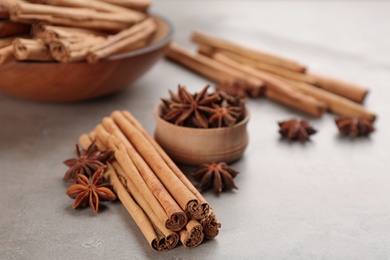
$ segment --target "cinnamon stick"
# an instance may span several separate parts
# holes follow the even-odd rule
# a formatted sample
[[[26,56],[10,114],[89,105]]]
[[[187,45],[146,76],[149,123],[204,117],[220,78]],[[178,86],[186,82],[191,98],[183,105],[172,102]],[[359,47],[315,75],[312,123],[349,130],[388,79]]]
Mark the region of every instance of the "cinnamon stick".
[[[219,234],[219,228],[221,228],[221,224],[217,219],[212,209],[209,213],[205,218],[199,220],[200,223],[202,224],[204,233],[206,238],[211,239],[215,237]]]
[[[366,88],[358,85],[337,79],[319,74],[318,73],[308,72],[308,74],[316,79],[316,85],[321,88],[328,91],[338,95],[349,99],[358,103],[363,103],[364,100],[368,92]]]
[[[191,219],[186,226],[186,228],[180,231],[180,239],[183,245],[187,248],[192,248],[197,246],[203,241],[204,235],[203,231],[203,227],[198,221]]]
[[[257,61],[261,61],[267,63],[287,69],[294,71],[301,72],[305,72],[305,66],[291,60],[271,54],[257,50],[246,47],[226,40],[220,39],[211,35],[207,34],[203,32],[193,32],[191,39],[196,43],[232,52],[253,60]]]
[[[107,57],[125,48],[129,48],[132,46],[137,46],[140,42],[144,41],[149,37],[155,32],[157,28],[155,23],[153,19],[149,18],[142,22],[135,25],[112,36],[110,36],[104,41],[91,48],[88,55],[87,59],[89,63],[95,63],[99,60]]]
[[[48,46],[44,44],[43,40],[18,38],[13,41],[14,54],[16,58],[16,59],[20,60],[41,61],[51,61],[54,59],[53,58],[50,53]]]
[[[104,176],[111,184],[117,196],[125,207],[128,212],[132,217],[152,248],[157,251],[161,250],[159,246],[161,238],[157,235],[152,223],[140,206],[136,203],[123,186],[115,172],[115,170],[108,163],[108,168]]]
[[[166,57],[182,65],[183,65],[199,74],[217,82],[236,81],[241,81],[246,83],[251,89],[251,95],[255,97],[259,96],[261,93],[262,87],[264,83],[260,80],[246,75],[223,64],[222,64],[202,55],[191,53],[183,48],[176,44],[170,44],[170,45],[166,53]]]
[[[111,171],[115,171],[115,173],[110,172],[106,172],[104,178],[109,179],[109,174],[115,174],[125,190],[132,196],[130,198],[135,200],[135,203],[137,203],[148,217],[156,234],[156,236],[150,244],[152,248],[158,251],[162,251],[174,248],[177,244],[179,240],[178,234],[165,228],[155,213],[147,202],[142,196],[138,189],[126,175],[123,170],[117,162],[108,163],[108,169]],[[91,144],[93,139],[88,134],[84,134],[79,137],[79,141],[85,150]],[[106,147],[100,143],[99,146],[98,144],[99,149],[106,149]]]
[[[360,116],[368,119],[371,121],[375,121],[376,115],[365,108],[361,105],[346,98],[337,95],[327,91],[302,82],[299,82],[279,77],[279,79],[286,82],[303,93],[312,96],[317,99],[326,103],[328,106],[328,110],[338,115],[345,116]]]
[[[188,189],[180,180],[162,158],[156,150],[152,147],[147,139],[130,123],[126,119],[120,111],[114,111],[111,116],[124,134],[133,145],[134,147],[154,172],[179,205],[188,215],[191,219],[195,217],[194,208],[196,212],[199,206],[199,202],[194,194],[189,191]]]
[[[238,63],[235,61],[222,54],[217,52],[218,53],[212,54],[213,59],[224,64],[229,66],[248,75],[261,79],[266,84],[266,88],[265,95],[269,98],[300,110],[309,114],[316,117],[320,117],[324,112],[326,108],[326,104],[312,97],[299,92],[293,90],[289,85],[282,81],[274,77],[269,74],[259,71],[243,64]]]
[[[141,11],[145,12],[147,10],[151,3],[151,0],[100,0],[111,4],[124,7]]]
[[[133,115],[127,111],[122,111],[123,116],[146,138],[163,159],[165,162],[171,169],[180,180],[196,197],[200,201],[200,206],[198,210],[195,209],[193,214],[195,219],[201,219],[206,217],[209,213],[210,207],[207,201],[188,179],[175,163],[172,160],[161,147],[153,138],[151,135],[149,135],[139,122],[135,119]]]
[[[0,48],[0,65],[2,65],[10,62],[15,60],[15,57],[13,51],[13,46],[11,45],[7,45],[9,46],[1,47]]]
[[[70,62],[85,60],[87,56],[89,49],[106,40],[102,37],[86,37],[81,40],[76,42],[69,42],[65,37],[65,40],[55,40],[51,41],[50,45],[50,50],[51,54],[55,60],[65,63]]]
[[[303,73],[283,68],[284,67],[277,66],[261,61],[254,60],[240,55],[236,53],[203,45],[200,45],[198,52],[204,55],[209,56],[216,52],[220,53],[228,57],[237,62],[250,66],[259,70],[267,72],[290,79],[298,81],[305,82],[311,84],[316,84],[316,80],[313,76]]]
[[[12,22],[7,20],[5,21],[0,21],[0,37],[6,37],[23,34],[29,33],[30,29],[30,25],[23,24]]]
[[[138,15],[138,13],[133,10],[116,5],[111,4],[103,1],[95,0],[79,1],[81,0],[41,0],[38,2],[54,6],[73,7],[77,7],[90,9],[98,11],[116,13],[127,13],[131,15],[135,13]]]
[[[160,187],[155,187],[149,188],[145,181],[142,177],[138,169],[130,157],[125,146],[115,137],[108,134],[102,126],[98,126],[95,130],[97,137],[109,148],[114,150],[115,159],[116,159],[126,175],[128,176],[139,189],[138,189],[151,206],[162,223],[164,223],[167,229],[174,231],[178,231],[184,227],[188,221],[185,213],[179,208],[175,202],[168,197],[162,195],[157,197],[152,193],[156,193],[156,190],[152,191],[151,189],[157,189]]]

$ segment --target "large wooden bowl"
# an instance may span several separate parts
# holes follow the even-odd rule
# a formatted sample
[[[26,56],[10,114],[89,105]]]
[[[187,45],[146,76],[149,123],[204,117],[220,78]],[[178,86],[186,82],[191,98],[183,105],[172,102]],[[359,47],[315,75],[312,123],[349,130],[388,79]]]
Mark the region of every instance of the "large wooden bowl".
[[[128,86],[150,69],[163,54],[165,49],[171,40],[173,33],[173,29],[167,20],[157,16],[154,16],[158,25],[158,29],[150,45],[141,49],[121,54],[116,55],[101,61],[96,64],[88,64],[87,62],[67,63],[45,62],[14,62],[0,66],[0,91],[11,96],[40,101],[61,102],[77,101],[91,99],[103,96],[121,89]]]

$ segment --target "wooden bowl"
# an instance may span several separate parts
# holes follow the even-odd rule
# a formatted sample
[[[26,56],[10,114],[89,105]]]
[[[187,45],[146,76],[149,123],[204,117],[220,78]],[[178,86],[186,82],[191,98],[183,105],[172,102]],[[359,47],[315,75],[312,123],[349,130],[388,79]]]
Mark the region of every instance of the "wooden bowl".
[[[156,122],[155,139],[166,152],[175,162],[190,165],[199,165],[204,163],[221,162],[232,162],[240,158],[246,149],[248,142],[247,124],[249,120],[249,113],[247,109],[245,117],[241,122],[231,127],[203,129],[179,126],[171,123],[161,118],[161,108],[159,104],[155,109],[154,114]]]
[[[86,62],[68,63],[46,62],[13,62],[0,66],[0,91],[11,96],[40,101],[59,102],[79,101],[91,99],[103,96],[114,92],[128,86],[151,68],[163,55],[165,50],[172,38],[173,32],[173,28],[168,21],[158,16],[154,16],[158,26],[157,31],[150,45],[137,50],[112,56],[95,64],[89,64]]]

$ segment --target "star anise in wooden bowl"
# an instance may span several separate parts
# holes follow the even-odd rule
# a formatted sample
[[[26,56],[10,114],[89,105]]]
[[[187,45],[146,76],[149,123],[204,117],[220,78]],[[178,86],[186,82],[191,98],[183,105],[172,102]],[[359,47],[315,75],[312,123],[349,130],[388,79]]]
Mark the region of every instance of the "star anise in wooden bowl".
[[[162,99],[161,117],[167,121],[182,126],[198,128],[209,128],[228,127],[240,122],[243,118],[245,111],[245,103],[242,98],[232,96],[223,91],[219,91],[212,93],[207,93],[210,85],[205,86],[199,93],[190,94],[184,86],[179,85],[177,94],[170,91],[170,98],[166,99]]]

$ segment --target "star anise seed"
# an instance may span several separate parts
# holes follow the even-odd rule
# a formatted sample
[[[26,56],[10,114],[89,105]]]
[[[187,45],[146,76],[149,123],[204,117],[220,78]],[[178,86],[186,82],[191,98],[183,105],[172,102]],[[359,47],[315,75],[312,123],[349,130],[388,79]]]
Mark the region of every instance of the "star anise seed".
[[[74,158],[65,160],[64,164],[68,166],[69,168],[66,172],[63,178],[63,181],[74,182],[76,175],[80,173],[84,175],[91,176],[98,168],[103,166],[109,160],[113,153],[113,151],[109,150],[105,151],[99,150],[94,141],[89,147],[85,150],[81,148],[76,144],[76,151],[78,158]]]
[[[213,187],[215,191],[220,192],[223,190],[238,189],[238,188],[235,184],[233,179],[239,172],[231,168],[224,162],[219,162],[221,163],[202,164],[191,174],[196,180],[200,181],[199,188],[205,190],[209,189]]]
[[[178,95],[180,102],[174,102],[170,105],[171,111],[162,117],[168,121],[173,122],[177,125],[183,125],[186,120],[189,119],[191,120],[192,117],[196,118],[197,125],[194,126],[202,128],[208,128],[208,121],[206,117],[203,112],[209,111],[209,104],[219,99],[219,97],[216,93],[211,95],[207,95],[207,91],[210,86],[208,85],[203,88],[201,92],[198,93],[193,96],[186,90],[184,86],[179,86]]]
[[[221,106],[213,103],[212,108],[213,106],[212,113],[213,112],[209,119],[209,122],[216,125],[216,127],[220,127],[227,126],[227,127],[232,126],[236,123],[241,114],[241,108],[239,107],[228,106],[223,104]]]
[[[344,135],[349,135],[354,137],[363,136],[367,136],[375,130],[373,126],[373,122],[369,120],[362,117],[357,116],[355,117],[340,117],[335,119],[335,121],[340,133]]]
[[[293,119],[285,121],[278,123],[280,127],[279,132],[282,136],[291,140],[296,140],[305,141],[309,140],[309,136],[317,132],[314,128],[310,126],[306,120],[302,120]]]
[[[89,205],[96,214],[99,209],[99,205],[100,201],[111,201],[116,198],[115,194],[111,190],[111,185],[107,183],[102,183],[103,175],[106,167],[100,167],[93,175],[91,181],[86,176],[82,174],[78,174],[75,178],[76,183],[69,187],[66,194],[75,200],[73,204],[73,209],[83,208]]]

